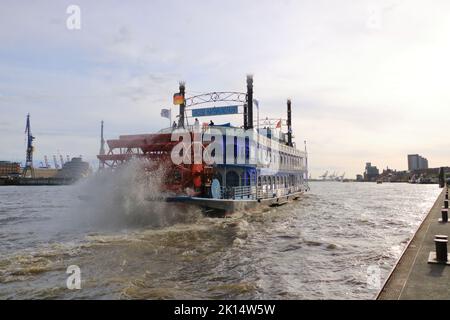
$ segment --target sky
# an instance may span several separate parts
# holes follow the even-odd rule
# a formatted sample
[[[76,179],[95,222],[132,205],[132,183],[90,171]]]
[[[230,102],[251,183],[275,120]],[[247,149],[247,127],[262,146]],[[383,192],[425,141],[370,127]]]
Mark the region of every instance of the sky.
[[[36,165],[46,155],[58,154],[82,157],[94,164],[99,148],[100,121],[105,120],[105,138],[114,138],[121,134],[150,133],[169,125],[169,120],[160,117],[161,108],[172,108],[172,94],[178,91],[178,81],[186,81],[187,96],[212,91],[246,91],[246,74],[253,74],[255,98],[260,102],[260,117],[285,117],[286,99],[291,97],[293,110],[293,129],[297,146],[303,148],[303,141],[307,140],[310,172],[314,178],[327,170],[352,178],[363,171],[367,161],[381,168],[407,169],[407,153],[418,153],[428,158],[431,167],[450,165],[450,150],[448,140],[450,93],[448,86],[450,71],[450,1],[393,0],[389,1],[343,0],[339,1],[263,0],[218,1],[214,0],[82,1],[39,1],[28,2],[3,0],[0,12],[0,160],[24,161],[26,145],[24,131],[26,114],[30,112],[35,143]],[[80,7],[81,29],[69,30],[66,23],[71,14],[65,11],[71,4]]]

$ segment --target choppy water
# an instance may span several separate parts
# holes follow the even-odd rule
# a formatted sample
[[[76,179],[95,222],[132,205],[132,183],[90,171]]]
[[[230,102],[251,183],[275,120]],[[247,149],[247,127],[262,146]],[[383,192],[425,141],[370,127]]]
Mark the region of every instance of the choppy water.
[[[299,201],[291,204],[258,212],[238,214],[229,218],[213,218],[203,216],[196,210],[149,203],[139,195],[120,197],[105,187],[100,202],[88,205],[76,196],[83,192],[93,193],[85,186],[39,187],[0,187],[0,299],[35,298],[76,298],[103,299],[107,298],[170,299],[184,298],[201,299],[217,298],[258,299],[372,299],[378,291],[367,284],[368,267],[379,267],[382,283],[422,219],[431,207],[439,192],[437,185],[311,182],[311,191]],[[66,267],[77,264],[81,269],[82,289],[73,291],[66,289]],[[119,192],[132,193],[136,191],[126,188]],[[100,183],[97,188],[108,185]]]

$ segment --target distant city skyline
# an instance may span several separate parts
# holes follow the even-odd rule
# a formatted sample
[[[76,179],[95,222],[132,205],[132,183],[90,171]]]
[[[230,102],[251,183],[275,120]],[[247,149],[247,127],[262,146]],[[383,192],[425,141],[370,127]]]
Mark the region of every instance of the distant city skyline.
[[[450,3],[446,1],[267,1],[189,1],[154,1],[115,2],[75,1],[81,9],[81,30],[67,29],[67,8],[70,2],[36,1],[25,4],[14,1],[4,1],[0,13],[0,151],[0,160],[25,161],[25,120],[27,112],[31,114],[31,130],[36,137],[35,166],[47,155],[51,163],[53,154],[80,156],[94,164],[100,147],[100,121],[105,120],[105,139],[111,139],[121,134],[153,132],[169,125],[169,120],[160,117],[161,108],[168,108],[177,113],[170,100],[180,80],[186,81],[187,94],[224,90],[245,91],[245,74],[254,74],[255,98],[259,100],[261,117],[285,117],[286,98],[292,99],[294,141],[301,150],[305,139],[308,143],[310,172],[315,178],[327,170],[353,178],[364,171],[365,163],[370,162],[381,170],[387,167],[399,170],[408,170],[406,156],[410,154],[426,155],[430,167],[449,166],[450,150],[442,132],[448,127],[450,97],[446,79],[450,71]],[[241,117],[234,117],[235,123],[240,125]]]

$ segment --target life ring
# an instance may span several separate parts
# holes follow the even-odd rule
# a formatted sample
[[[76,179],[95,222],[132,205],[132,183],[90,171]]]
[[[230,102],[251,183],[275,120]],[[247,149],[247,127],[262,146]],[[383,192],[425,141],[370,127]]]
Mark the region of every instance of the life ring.
[[[221,187],[220,183],[218,179],[213,179],[211,185],[211,197],[215,199],[220,199],[221,197]]]

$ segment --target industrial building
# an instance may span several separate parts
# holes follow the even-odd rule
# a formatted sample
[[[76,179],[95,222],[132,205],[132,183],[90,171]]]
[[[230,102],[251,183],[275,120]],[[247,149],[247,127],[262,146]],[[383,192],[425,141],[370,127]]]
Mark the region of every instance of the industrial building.
[[[0,161],[0,177],[2,177],[14,175],[20,175],[21,173],[20,163],[14,162],[4,161]]]
[[[412,154],[408,155],[408,170],[411,171],[424,169],[428,169],[428,160],[418,154]]]

